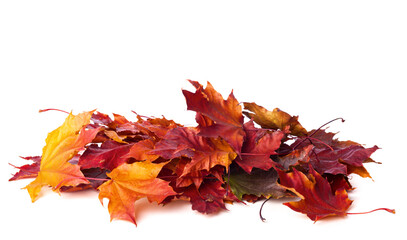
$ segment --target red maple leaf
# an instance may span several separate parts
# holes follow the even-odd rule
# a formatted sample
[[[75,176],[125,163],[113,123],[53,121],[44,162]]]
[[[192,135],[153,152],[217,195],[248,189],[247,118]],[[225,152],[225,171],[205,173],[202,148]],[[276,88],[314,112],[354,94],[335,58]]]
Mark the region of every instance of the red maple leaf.
[[[223,182],[217,181],[205,181],[197,190],[195,186],[189,187],[184,193],[185,196],[189,197],[192,205],[192,209],[204,213],[209,214],[218,212],[221,209],[226,209],[224,201],[225,193],[226,195],[226,190],[221,186]]]
[[[166,135],[168,131],[174,128],[181,127],[182,127],[182,125],[177,123],[172,120],[169,120],[164,117],[160,118],[148,118],[145,120],[138,116],[138,122],[139,126],[144,128],[148,131],[149,131],[148,135],[155,135],[152,137],[158,138],[162,138]]]
[[[129,151],[133,144],[121,144],[114,141],[109,140],[102,143],[100,147],[97,144],[93,144],[87,147],[86,151],[80,156],[78,164],[82,169],[97,168],[101,168],[105,169],[112,170],[126,162],[127,158],[125,156]]]
[[[310,166],[309,167],[309,173],[308,177],[303,173],[293,168],[293,171],[288,173],[277,168],[280,180],[280,184],[296,194],[302,199],[297,202],[283,203],[295,211],[306,214],[311,220],[315,221],[330,216],[347,216],[347,210],[350,206],[352,202],[348,197],[347,191],[344,188],[338,189],[333,193],[330,185],[327,180],[323,177]]]
[[[243,120],[242,109],[232,92],[226,100],[223,99],[222,95],[215,90],[212,85],[208,82],[205,90],[202,85],[195,81],[190,80],[191,84],[196,88],[196,92],[194,93],[184,90],[183,91],[187,104],[187,109],[195,111],[210,119],[211,122],[206,121],[206,126],[199,125],[200,135],[208,137],[221,137],[229,143],[238,154],[240,152],[245,134],[243,127]]]
[[[335,133],[325,132],[325,130],[314,130],[310,132],[309,137],[299,139],[291,145],[298,149],[312,144],[314,146],[313,151],[309,153],[310,158],[310,162],[312,165],[319,173],[340,174],[348,175],[349,173],[354,172],[364,177],[371,177],[367,171],[363,166],[363,163],[371,161],[370,156],[379,148],[375,146],[368,148],[363,147],[361,144],[351,141],[339,141],[334,139]],[[305,140],[309,138],[309,142]]]
[[[185,165],[183,172],[181,176],[185,176],[185,175],[203,170],[209,171],[212,168],[217,165],[228,167],[232,161],[236,156],[236,154],[230,146],[230,145],[221,139],[217,138],[217,139],[200,136],[195,128],[179,127],[169,131],[163,140],[156,144],[156,149],[150,152],[152,154],[156,154],[168,159],[176,158],[183,156],[191,158],[191,161]]]
[[[256,129],[252,120],[243,125],[246,133],[246,134],[242,149],[241,157],[236,158],[236,163],[243,169],[248,173],[250,173],[253,167],[259,168],[264,170],[268,170],[273,166],[273,162],[269,155],[276,154],[276,150],[280,147],[281,141],[285,134],[281,131],[267,131],[263,129]]]
[[[14,176],[8,180],[11,181],[22,179],[31,178],[36,178],[40,169],[41,156],[37,156],[31,157],[32,156],[28,157],[20,157],[23,159],[28,160],[32,160],[33,162],[34,163],[24,165],[19,167],[9,164],[11,165],[20,170],[21,171],[19,171],[13,175]]]

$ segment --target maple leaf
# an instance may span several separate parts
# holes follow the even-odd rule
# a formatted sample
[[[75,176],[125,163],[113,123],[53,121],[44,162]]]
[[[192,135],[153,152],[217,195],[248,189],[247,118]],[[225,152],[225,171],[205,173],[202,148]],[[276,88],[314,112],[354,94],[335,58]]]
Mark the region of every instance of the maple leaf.
[[[244,127],[246,134],[242,149],[241,157],[235,159],[236,163],[248,173],[250,173],[253,167],[259,168],[264,170],[268,170],[273,166],[273,162],[269,155],[276,154],[276,150],[280,147],[281,141],[285,135],[282,131],[274,131],[272,132],[261,129],[256,129],[254,126],[253,121],[250,121],[244,125]]]
[[[156,160],[159,156],[155,154],[151,154],[151,152],[154,148],[155,146],[154,142],[150,139],[146,139],[138,142],[132,145],[129,151],[124,157],[129,158],[133,158],[137,160],[144,161],[144,160],[152,162],[152,161]]]
[[[354,141],[339,141],[334,134],[321,129],[326,125],[341,118],[336,118],[317,129],[309,132],[299,123],[298,118],[276,108],[272,112],[254,103],[244,102],[245,112],[234,96],[232,91],[226,99],[208,82],[205,88],[199,82],[188,80],[195,88],[195,92],[182,91],[187,103],[187,108],[196,112],[196,127],[186,127],[164,117],[160,118],[142,116],[133,111],[137,116],[137,121],[133,122],[118,114],[113,114],[113,119],[103,113],[92,111],[74,115],[65,111],[51,108],[39,112],[55,110],[69,114],[64,123],[58,128],[48,134],[41,157],[24,157],[34,162],[15,168],[20,169],[9,181],[27,178],[36,178],[26,188],[33,202],[37,199],[43,186],[50,186],[56,192],[75,192],[91,188],[99,190],[99,199],[101,203],[107,198],[110,219],[122,219],[136,224],[137,210],[135,203],[142,198],[162,205],[175,200],[189,200],[193,209],[206,214],[215,213],[226,208],[224,204],[243,201],[254,202],[263,198],[267,199],[297,196],[302,200],[283,203],[292,209],[305,214],[314,221],[330,216],[343,216],[353,214],[362,214],[382,210],[395,213],[394,209],[380,208],[362,213],[354,213],[346,212],[352,203],[346,192],[353,189],[349,181],[348,174],[354,173],[364,177],[371,177],[362,164],[373,161],[370,157],[379,147],[366,148]],[[243,113],[251,119],[244,124]],[[254,122],[262,127],[256,128]]]
[[[121,144],[114,141],[109,140],[102,143],[99,148],[98,144],[93,144],[87,147],[86,151],[80,156],[78,164],[82,169],[97,168],[102,168],[112,170],[117,167],[126,162],[127,158],[126,156],[133,144]]]
[[[379,148],[376,146],[367,149],[361,146],[350,146],[343,149],[337,149],[333,151],[330,149],[321,150],[319,149],[315,149],[316,155],[311,155],[310,163],[321,173],[342,174],[348,174],[348,169],[354,169],[353,172],[360,173],[362,177],[366,177],[370,176],[366,170],[363,166],[364,161],[370,158],[368,157]],[[365,172],[364,174],[361,172]]]
[[[126,136],[142,134],[146,134],[145,130],[147,130],[145,128],[141,127],[138,123],[132,122],[128,120],[123,116],[118,114],[113,113],[114,119],[108,126],[109,130],[113,130],[117,135],[122,136]]]
[[[28,178],[36,178],[40,169],[41,156],[37,156],[31,157],[32,156],[28,157],[20,157],[23,159],[28,160],[32,160],[33,162],[32,164],[28,164],[18,167],[11,164],[9,164],[18,169],[20,169],[20,171],[19,171],[13,175],[14,176],[8,180],[11,181]]]
[[[131,122],[124,117],[124,116],[117,114],[113,113],[114,119],[112,123],[110,123],[114,125],[112,126],[122,125],[128,123],[129,123]]]
[[[344,189],[348,191],[352,190],[353,189],[351,184],[350,184],[347,176],[345,175],[340,174],[336,175],[328,174],[324,174],[331,187],[333,195],[338,189]]]
[[[227,141],[238,154],[240,152],[245,134],[243,128],[243,120],[242,109],[238,102],[234,96],[232,91],[226,100],[223,99],[222,95],[215,90],[208,81],[205,90],[202,85],[195,81],[188,80],[196,88],[196,92],[194,93],[184,90],[182,91],[185,97],[187,104],[187,109],[195,111],[211,120],[210,125],[204,126],[200,125],[200,135],[208,137],[221,137]]]
[[[165,179],[171,179],[174,184],[171,186],[178,188],[182,188],[187,187],[193,184],[198,188],[199,188],[204,179],[216,179],[223,182],[223,177],[225,170],[224,166],[218,165],[212,167],[209,171],[205,170],[195,171],[185,174],[183,174],[186,165],[190,163],[191,159],[187,157],[178,157],[180,158],[171,159],[165,166],[163,170],[158,177]]]
[[[75,186],[82,183],[88,183],[81,171],[79,166],[68,162],[73,156],[87,144],[93,140],[99,130],[98,128],[94,129],[86,130],[86,126],[89,122],[93,112],[92,111],[74,115],[70,113],[63,124],[53,131],[49,133],[46,139],[46,144],[43,149],[40,166],[40,169],[35,180],[25,187],[28,191],[33,202],[37,199],[43,186],[50,185],[54,191],[59,191],[60,187],[65,186]]]
[[[309,165],[309,173],[308,177],[303,173],[293,168],[293,171],[288,173],[277,168],[280,180],[280,184],[296,194],[301,200],[297,202],[283,203],[295,211],[306,214],[311,220],[315,221],[330,216],[347,216],[347,210],[350,206],[352,202],[348,197],[347,191],[343,188],[338,189],[333,193],[330,185],[327,180],[318,173]]]
[[[99,125],[110,126],[113,122],[110,117],[106,114],[98,112],[94,112],[91,118],[91,119],[95,124]]]
[[[110,139],[115,141],[119,143],[122,143],[127,144],[127,142],[123,140],[126,138],[121,136],[115,131],[111,130],[106,130],[102,132]]]
[[[224,201],[225,193],[226,195],[226,190],[221,186],[223,182],[217,181],[204,181],[198,189],[194,186],[190,186],[184,193],[185,196],[189,197],[192,205],[192,209],[202,213],[210,214],[218,212],[221,209],[226,209]]]
[[[365,168],[364,169],[363,163],[372,161],[370,157],[378,148],[376,145],[370,148],[364,148],[361,144],[351,141],[339,141],[338,139],[334,139],[335,133],[325,132],[325,130],[312,130],[309,136],[314,147],[312,152],[310,152],[310,162],[314,168],[320,173],[339,174],[343,174],[347,175],[350,173],[356,173],[363,177],[371,177]],[[300,138],[291,145],[297,148],[305,147],[310,145],[309,141]]]
[[[169,183],[161,179],[157,178],[157,176],[165,163],[156,164],[148,162],[137,162],[130,164],[124,164],[114,169],[106,175],[112,179],[102,184],[98,189],[100,190],[99,197],[102,204],[105,197],[109,199],[108,209],[112,220],[115,219],[119,219],[129,221],[136,225],[135,201],[145,197],[151,202],[161,203],[168,196],[176,195]]]
[[[177,123],[172,120],[169,120],[164,117],[160,118],[148,118],[147,120],[143,120],[142,118],[138,116],[138,120],[139,119],[137,123],[142,127],[149,131],[151,134],[147,134],[151,136],[153,134],[155,137],[160,139],[164,137],[167,133],[170,130],[179,127],[183,127],[182,125]]]
[[[237,156],[229,144],[219,138],[210,138],[199,136],[196,128],[180,127],[169,131],[163,140],[157,143],[155,150],[151,151],[151,153],[160,155],[167,159],[178,158],[176,157],[186,156],[191,158],[191,162],[186,165],[181,176],[185,175],[192,172],[196,172],[202,170],[208,170],[217,165],[221,165],[227,168],[235,158]]]
[[[252,170],[250,174],[246,172],[240,168],[235,167],[231,169],[229,177],[228,176],[229,181],[228,182],[233,193],[239,200],[243,200],[243,195],[254,195],[258,197],[275,198],[280,198],[286,196],[286,189],[282,187],[277,183],[278,177],[277,171],[272,168],[270,170],[266,171],[256,168]]]
[[[275,160],[274,161],[280,165],[278,166],[280,166],[286,170],[288,170],[291,166],[295,166],[301,163],[307,163],[309,162],[311,150],[313,149],[313,145],[308,145],[308,146],[298,149],[293,150],[293,151],[286,155],[282,156],[274,156]]]
[[[81,169],[81,171],[85,177],[89,182],[90,183],[84,183],[74,186],[62,186],[60,190],[62,192],[73,192],[80,191],[88,189],[94,189],[96,190],[99,186],[105,182],[107,178],[106,174],[108,170],[99,168],[92,168],[88,169]]]
[[[307,134],[307,132],[298,121],[298,117],[294,115],[294,117],[283,111],[277,108],[272,111],[270,111],[265,108],[254,103],[245,102],[243,107],[251,112],[244,111],[243,114],[252,119],[263,128],[272,129],[276,129],[285,130],[288,126],[292,135],[303,136]]]

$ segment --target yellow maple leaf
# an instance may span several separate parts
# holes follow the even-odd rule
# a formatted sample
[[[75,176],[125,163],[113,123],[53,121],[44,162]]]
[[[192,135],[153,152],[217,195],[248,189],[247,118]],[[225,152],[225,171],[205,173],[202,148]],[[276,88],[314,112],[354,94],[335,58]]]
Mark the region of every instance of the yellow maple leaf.
[[[41,159],[40,170],[36,179],[25,187],[30,195],[32,202],[37,200],[43,186],[53,186],[53,190],[59,192],[59,189],[63,186],[75,186],[82,183],[88,183],[81,171],[79,166],[67,162],[74,156],[87,144],[93,140],[99,130],[100,129],[95,129],[85,130],[86,125],[89,124],[92,115],[94,111],[88,111],[74,116],[71,112],[61,126],[49,133],[46,139],[46,145],[44,146]]]

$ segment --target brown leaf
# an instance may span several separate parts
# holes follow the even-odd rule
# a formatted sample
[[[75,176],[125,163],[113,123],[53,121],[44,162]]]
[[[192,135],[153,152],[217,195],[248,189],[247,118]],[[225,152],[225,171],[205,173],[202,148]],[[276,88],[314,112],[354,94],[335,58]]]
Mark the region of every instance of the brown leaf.
[[[254,103],[245,102],[243,107],[251,112],[244,111],[243,113],[248,117],[253,120],[263,128],[272,129],[276,129],[285,130],[288,126],[292,135],[303,136],[307,134],[307,132],[298,121],[298,117],[296,116],[293,117],[287,113],[277,108],[276,107],[273,111],[269,111],[263,107],[258,105]]]

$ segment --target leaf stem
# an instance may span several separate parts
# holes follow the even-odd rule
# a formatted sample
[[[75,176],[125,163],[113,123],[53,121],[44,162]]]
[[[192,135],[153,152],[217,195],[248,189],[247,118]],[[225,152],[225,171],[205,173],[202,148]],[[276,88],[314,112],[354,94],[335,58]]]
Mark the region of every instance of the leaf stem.
[[[326,123],[321,126],[316,130],[309,136],[307,137],[311,137],[315,134],[323,127],[335,121],[340,120],[342,121],[340,122],[345,122],[345,120],[343,118],[339,117],[337,118],[336,118]]]
[[[395,209],[381,208],[377,208],[379,209],[375,209],[370,211],[365,212],[353,213],[346,213],[350,215],[363,214],[368,214],[376,211],[383,210],[388,212],[391,213],[395,214],[396,213]]]
[[[324,145],[330,149],[332,151],[334,151],[334,149],[330,146],[322,141],[318,139],[310,137],[307,137],[308,140],[316,141]]]
[[[311,134],[312,135],[307,136],[301,141],[291,148],[294,150],[305,141],[308,139],[309,139],[319,131],[321,130],[321,128],[337,120],[342,120],[340,121],[345,122],[345,120],[343,118],[339,117],[340,118],[336,118],[322,125]]]
[[[150,119],[152,119],[152,117],[150,117],[138,114],[138,113],[133,110],[130,111],[140,117]]]
[[[49,109],[40,109],[39,111],[40,113],[50,111],[57,111],[62,112],[67,114],[71,114],[70,113],[64,110],[52,108],[47,108]]]
[[[262,216],[262,210],[266,202],[267,202],[272,198],[267,198],[262,204],[259,211],[259,214],[261,221],[265,222],[266,220],[267,219]]]

